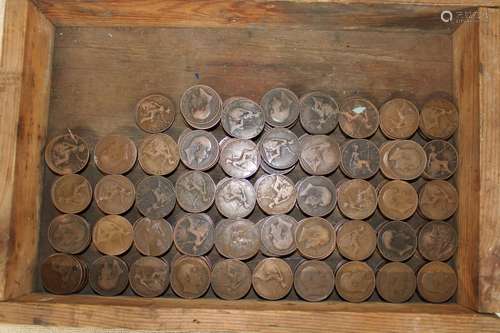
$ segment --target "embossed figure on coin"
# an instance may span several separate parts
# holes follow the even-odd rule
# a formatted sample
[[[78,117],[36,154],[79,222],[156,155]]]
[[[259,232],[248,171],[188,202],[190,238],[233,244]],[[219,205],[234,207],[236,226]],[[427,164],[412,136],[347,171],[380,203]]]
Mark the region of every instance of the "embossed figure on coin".
[[[314,302],[317,301],[321,301],[329,297],[329,295],[333,292],[334,286],[334,273],[328,264],[322,261],[312,260],[304,261],[296,268],[294,276],[294,286],[297,293],[300,297],[308,301]]]
[[[382,131],[388,138],[395,139],[406,139],[412,136],[418,128],[419,122],[419,112],[417,107],[413,103],[406,99],[400,98],[396,98],[386,102],[380,109],[380,127]]]
[[[162,218],[171,213],[175,206],[176,202],[176,197],[174,188],[170,181],[164,177],[158,176],[150,176],[145,178],[137,185],[136,202],[136,206],[140,213],[147,217],[154,219]]]
[[[96,165],[100,171],[106,174],[123,174],[129,171],[135,164],[137,157],[137,149],[132,140],[125,136],[119,135],[109,135],[104,137],[95,145],[94,158]]]
[[[377,240],[375,232],[371,226],[366,222],[358,220],[351,220],[353,221],[348,221],[342,224],[337,232],[337,246],[341,255],[351,260],[364,260],[371,256],[376,247],[376,240]]]
[[[182,208],[188,212],[197,213],[203,212],[211,207],[214,201],[216,187],[214,182],[208,174],[198,171],[190,171],[181,175],[177,180],[175,187],[177,197],[177,201]]]
[[[130,269],[129,276],[130,285],[134,292],[140,296],[145,297],[155,297],[159,296],[165,292],[170,282],[169,277],[169,272],[170,272],[168,264],[162,259],[154,257],[141,257],[132,264]]]
[[[118,215],[107,215],[98,220],[93,229],[92,240],[96,248],[101,252],[108,255],[118,255],[122,254],[128,250],[132,244],[133,240],[133,228],[129,221],[123,217]]]
[[[211,218],[206,214],[185,214],[176,223],[174,230],[174,241],[177,248],[181,253],[194,256],[200,256],[209,252],[212,248],[214,244],[214,226]]]
[[[274,128],[264,133],[260,142],[261,151],[261,156],[265,163],[266,163],[273,168],[278,169],[286,169],[296,164],[299,158],[300,148],[298,139],[296,135],[288,129]]]
[[[71,254],[77,254],[85,250],[88,246],[91,240],[90,229],[88,222],[83,217],[72,214],[64,214],[58,216],[51,221],[48,230],[48,239],[50,244],[56,251]]]
[[[448,265],[444,263],[436,261],[432,261],[423,266],[418,272],[417,277],[417,286],[419,294],[427,301],[434,303],[442,303],[448,300],[455,294],[457,287],[457,276],[455,271]]]
[[[230,139],[221,145],[221,150],[219,163],[226,174],[232,177],[241,178],[246,178],[251,176],[258,170],[260,163],[260,154],[257,146],[253,141],[242,139]]]
[[[299,104],[298,97],[290,90],[283,88],[274,88],[266,93],[262,98],[261,103],[265,116],[265,120],[270,126],[277,127],[287,127],[293,124],[297,119],[299,115]]]
[[[210,268],[204,259],[200,257],[185,256],[181,256],[174,261],[172,267],[171,283],[174,291],[177,295],[183,298],[194,299],[202,296],[208,289],[210,285]]]
[[[57,179],[53,184],[51,190],[51,198],[54,205],[60,212],[75,214],[82,211],[88,207],[92,199],[92,189],[90,183],[82,176],[74,174],[68,174]]]
[[[259,135],[262,131],[264,129],[265,119],[263,111],[260,105],[246,98],[240,97],[234,97],[224,105],[221,118],[221,122],[224,129],[231,136],[242,139],[251,139]]]
[[[312,92],[301,97],[299,102],[300,114],[300,121],[303,128],[310,134],[327,134],[334,130],[338,122],[339,107],[335,100],[330,96],[322,92]]]
[[[252,282],[255,292],[261,297],[270,300],[277,300],[286,296],[291,290],[293,282],[293,274],[291,268],[284,260],[277,258],[266,258],[259,262],[253,271]]]
[[[50,140],[45,149],[45,160],[49,168],[54,172],[60,175],[70,174],[79,172],[87,165],[89,158],[89,149],[87,143],[80,137],[76,135],[70,130],[68,128],[68,134],[58,136]]]
[[[378,171],[380,162],[379,151],[376,145],[370,141],[362,139],[354,139],[346,142],[342,147],[341,168],[348,177],[366,179],[375,175]]]
[[[350,137],[360,139],[369,137],[374,134],[378,127],[379,123],[379,114],[377,108],[369,101],[365,99],[352,97],[348,99],[341,105],[339,117],[339,123],[342,131]]]
[[[230,300],[235,300],[244,297],[249,291],[251,287],[251,272],[248,266],[241,261],[234,259],[226,259],[218,262],[214,265],[211,276],[211,286],[217,296],[223,299]]]
[[[179,147],[181,160],[186,167],[192,169],[202,171],[210,169],[217,163],[219,156],[219,146],[215,137],[207,131],[196,130],[194,131],[190,131],[182,135],[179,139]]]
[[[297,200],[298,205],[304,213],[310,216],[324,216],[332,212],[336,205],[336,187],[330,179],[322,176],[311,176],[301,180],[296,186],[298,195]]]
[[[427,143],[424,147],[427,157],[427,165],[424,171],[424,176],[431,179],[446,179],[452,176],[456,171],[458,164],[458,155],[456,149],[448,142],[441,140],[434,140]]]
[[[266,250],[267,254],[274,256],[284,256],[292,253],[296,250],[296,246],[294,236],[297,225],[297,221],[292,216],[286,215],[273,215],[265,219],[260,226],[260,238],[262,244]]]
[[[448,223],[440,221],[432,221],[425,224],[419,232],[418,243],[418,248],[421,255],[428,260],[433,261],[445,261],[451,258],[455,252],[457,247],[457,234],[454,228]]]
[[[102,211],[108,214],[122,214],[131,208],[135,200],[135,191],[133,183],[126,177],[119,175],[106,175],[96,184],[95,191],[95,199],[98,206]]]
[[[257,195],[257,201],[261,209],[268,214],[272,215],[277,214],[284,214],[290,211],[295,204],[297,194],[293,182],[288,177],[281,175],[267,175],[259,178],[255,184]]]
[[[333,137],[324,135],[305,135],[299,140],[300,144],[300,154],[299,158],[300,164],[304,170],[306,172],[313,175],[326,175],[335,171],[339,164],[340,160],[340,147]]]
[[[188,124],[195,128],[202,129],[207,129],[216,125],[220,119],[222,104],[222,100],[215,90],[210,87],[201,85],[191,86],[182,96],[180,103],[181,112]]]
[[[102,256],[97,259],[91,264],[90,268],[89,281],[92,289],[101,296],[114,296],[123,292],[128,285],[128,275],[129,273],[127,265],[124,261],[117,257],[113,256]]]
[[[219,212],[223,215],[229,218],[234,219],[242,218],[248,216],[254,209],[256,201],[256,194],[254,188],[250,182],[246,179],[228,178],[224,178],[217,184],[215,203]]]
[[[140,253],[147,256],[160,256],[167,252],[171,245],[173,240],[172,232],[173,233],[171,225],[165,219],[152,219],[145,217],[138,219],[134,224],[134,242],[135,246]]]
[[[219,221],[215,230],[215,245],[219,253],[225,257],[243,260],[253,257],[260,250],[260,242],[259,231],[256,225],[249,220],[240,219],[236,220],[222,219],[224,220]]]
[[[425,136],[431,139],[447,139],[453,135],[458,126],[458,112],[456,107],[448,100],[441,98],[435,98],[426,102],[422,108],[420,116],[420,123],[419,125],[420,129]]]
[[[408,223],[399,221],[392,221],[383,224],[378,233],[378,240],[377,244],[380,252],[383,257],[391,261],[404,261],[410,258],[415,252],[417,245],[416,233],[412,227]]]
[[[175,119],[175,115],[176,111],[174,105],[170,99],[162,95],[157,94],[145,97],[138,102],[136,108],[136,122],[139,127],[146,132],[151,133],[156,133],[163,132],[171,126]]]
[[[156,175],[165,175],[174,171],[179,163],[180,157],[177,144],[169,135],[159,133],[161,134],[156,134],[146,137],[139,147],[139,162],[144,171],[149,174]]]
[[[440,180],[433,180],[423,185],[419,192],[419,212],[424,216],[432,220],[445,220],[451,217],[456,211],[458,207],[458,194],[456,189],[450,183]]]
[[[295,240],[299,251],[304,257],[312,259],[323,259],[329,256],[334,251],[336,244],[336,237],[334,229],[330,222],[320,217],[311,217],[302,220],[298,223],[295,234]]]
[[[392,303],[400,303],[408,301],[413,295],[416,289],[416,277],[412,268],[406,264],[397,262],[386,263],[377,273],[376,278],[376,288],[381,297],[385,300]]]
[[[376,209],[377,205],[377,195],[374,187],[367,181],[359,179],[353,179],[342,183],[338,189],[338,207],[343,214],[352,219],[364,219],[372,215]]]
[[[336,288],[340,296],[344,299],[350,302],[362,302],[368,299],[372,294],[375,288],[375,276],[373,270],[366,263],[359,261],[351,261],[342,265],[336,272],[335,281]]]
[[[381,163],[381,170],[386,177],[393,179],[411,180],[417,178],[423,173],[427,163],[427,158],[424,150],[418,143],[408,140],[397,140],[389,143],[381,149],[382,160]]]
[[[378,200],[378,206],[383,215],[392,220],[404,220],[411,217],[416,210],[418,205],[418,196],[416,191],[410,183],[404,181],[395,180],[389,181],[382,185],[379,191]]]

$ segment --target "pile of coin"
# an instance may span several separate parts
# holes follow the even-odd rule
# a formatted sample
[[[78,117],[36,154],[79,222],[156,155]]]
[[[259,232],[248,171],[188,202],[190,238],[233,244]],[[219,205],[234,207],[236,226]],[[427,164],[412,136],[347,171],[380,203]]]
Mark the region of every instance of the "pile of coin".
[[[379,109],[369,100],[358,97],[349,98],[339,105],[334,98],[324,92],[311,92],[299,98],[289,89],[276,88],[266,92],[259,104],[245,97],[232,97],[225,100],[211,87],[199,85],[188,88],[180,99],[180,112],[189,127],[175,140],[165,132],[174,122],[177,113],[174,103],[166,96],[152,95],[140,100],[135,111],[136,124],[147,134],[138,145],[125,135],[113,134],[100,138],[93,151],[94,164],[103,175],[94,187],[80,174],[89,162],[90,147],[82,138],[71,131],[54,138],[46,145],[45,156],[48,167],[59,176],[51,187],[51,199],[60,214],[53,219],[48,230],[49,243],[58,253],[47,258],[41,269],[42,284],[51,293],[74,293],[84,288],[89,274],[91,288],[98,294],[106,296],[120,295],[129,286],[138,296],[159,297],[171,286],[174,293],[183,298],[201,298],[210,287],[218,297],[225,299],[243,299],[252,288],[260,298],[274,300],[285,298],[293,288],[298,296],[307,301],[325,301],[335,290],[342,299],[352,302],[368,301],[376,289],[381,298],[390,302],[406,302],[418,290],[420,297],[431,302],[445,302],[453,296],[458,282],[454,270],[446,263],[456,252],[457,233],[449,221],[458,208],[458,193],[448,179],[457,171],[457,150],[447,141],[457,128],[457,110],[453,104],[441,98],[432,99],[419,110],[411,101],[399,98],[388,101]],[[91,243],[102,255],[90,265],[90,272],[76,255],[85,251]],[[93,199],[104,216],[90,225],[80,214],[89,207]],[[135,184],[126,176],[137,161],[147,176]],[[133,245],[142,256],[130,265],[122,258]],[[415,213],[428,221],[417,231],[407,222]],[[416,271],[407,262],[417,253],[428,262]],[[143,216],[132,224],[122,215],[134,207]],[[375,269],[366,262],[375,252],[387,263]],[[374,228],[369,222],[377,210],[387,220]],[[216,183],[210,174],[217,164],[226,176]],[[186,169],[173,184],[167,177],[176,171],[181,162]],[[379,129],[389,140],[381,145],[370,139]],[[327,260],[337,251],[343,260],[333,269]],[[419,128],[423,137],[431,139],[423,145],[411,139]],[[185,212],[173,221],[166,220],[177,205]],[[218,141],[213,132],[219,123],[227,136]],[[251,270],[247,262],[261,253],[265,257]],[[295,183],[289,175],[298,168],[306,174]],[[332,134],[338,124],[346,140],[341,142]],[[215,248],[221,259],[214,263],[206,256]],[[206,213],[214,204],[220,216],[215,220]],[[177,253],[169,263],[163,257],[172,247]],[[332,176],[339,168],[346,178],[336,182]],[[258,221],[251,221],[255,209],[266,215]],[[303,218],[298,220],[289,213],[297,207]],[[376,188],[371,182],[377,174],[384,176]],[[303,259],[291,266],[287,259],[298,255]],[[425,179],[419,189],[414,180],[421,177]],[[345,219],[331,220],[340,213]],[[55,283],[67,276],[66,283]]]

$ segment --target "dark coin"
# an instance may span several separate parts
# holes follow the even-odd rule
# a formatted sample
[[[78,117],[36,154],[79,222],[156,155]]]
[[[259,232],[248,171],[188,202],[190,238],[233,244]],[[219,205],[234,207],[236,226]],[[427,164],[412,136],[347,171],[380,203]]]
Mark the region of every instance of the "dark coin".
[[[147,217],[154,219],[160,219],[170,214],[175,207],[176,201],[176,197],[174,188],[171,182],[163,176],[150,176],[145,178],[137,185],[136,202],[136,206],[140,213]]]
[[[200,256],[209,252],[212,248],[214,244],[214,226],[211,218],[206,214],[184,214],[176,223],[174,230],[174,241],[177,248],[181,253],[194,256]]]
[[[299,101],[297,96],[290,90],[283,88],[274,88],[267,92],[262,98],[260,103],[264,112],[266,123],[273,127],[288,127],[296,122],[299,115]]]
[[[71,254],[77,254],[82,252],[87,248],[90,243],[91,239],[90,227],[86,220],[80,216],[72,214],[63,214],[65,215],[60,215],[53,219],[50,224],[48,230],[48,239],[50,244],[56,251]]]
[[[109,135],[104,137],[96,144],[94,154],[94,160],[96,165],[100,171],[106,174],[123,174],[132,169],[135,164],[137,157],[137,149],[133,141],[127,137],[122,135]]]
[[[294,276],[294,288],[298,295],[305,300],[315,302],[324,300],[330,296],[334,289],[334,274],[329,265],[322,261],[312,260],[305,260],[296,268]]]
[[[435,98],[425,103],[421,110],[419,127],[422,133],[427,137],[431,139],[447,139],[453,135],[458,127],[458,111],[454,104],[447,100],[442,98]]]
[[[97,205],[105,214],[121,214],[129,210],[134,204],[136,195],[133,183],[127,178],[121,175],[106,175],[96,184],[94,194]]]
[[[119,255],[124,253],[131,247],[133,240],[133,228],[129,221],[123,217],[118,215],[107,215],[98,220],[93,229],[92,238],[93,243],[99,251],[107,255]]]
[[[241,178],[247,178],[256,173],[261,163],[259,151],[258,147],[253,141],[244,139],[231,139],[221,145],[221,149],[219,163],[225,173],[232,177]]]
[[[180,159],[187,168],[202,171],[212,168],[217,162],[219,158],[219,146],[216,138],[210,132],[199,130],[185,132],[180,136],[178,141],[179,143]]]
[[[336,187],[330,179],[322,176],[310,176],[301,180],[297,185],[297,203],[300,208],[306,215],[313,216],[323,216],[327,215],[333,211],[336,205]]]
[[[139,146],[138,157],[139,163],[145,172],[152,175],[164,175],[172,173],[177,168],[180,159],[179,148],[176,142],[167,134],[160,133],[158,134],[150,135],[145,138]]]
[[[415,252],[417,245],[416,233],[412,227],[408,223],[400,221],[389,221],[391,222],[384,223],[378,232],[377,246],[381,255],[388,260],[401,262],[410,258]]]
[[[169,276],[170,270],[167,262],[160,258],[152,257],[142,257],[136,261],[130,266],[129,279],[130,285],[133,291],[140,296],[145,297],[157,297],[164,293],[167,289],[170,283]]]
[[[297,193],[293,183],[288,177],[281,175],[266,175],[259,178],[255,184],[255,190],[257,194],[257,202],[260,208],[266,213],[272,215],[288,213],[294,206],[296,201]]]
[[[371,256],[376,248],[377,240],[376,234],[373,228],[366,222],[358,220],[351,220],[353,221],[348,221],[342,224],[337,231],[337,246],[341,255],[350,260],[364,260]]]
[[[297,225],[297,221],[292,216],[286,215],[273,215],[262,220],[261,225],[257,227],[260,230],[261,248],[264,247],[267,255],[274,256],[284,256],[293,253],[296,249],[296,245],[294,237]]]
[[[216,91],[210,87],[202,85],[195,85],[185,91],[181,98],[180,105],[180,109],[183,116],[187,123],[191,126],[198,129],[208,129],[215,126],[219,121],[221,116],[222,100]]]
[[[89,278],[91,288],[100,295],[105,296],[114,296],[122,293],[128,287],[128,275],[129,273],[127,264],[122,260],[115,256],[102,256],[97,259],[91,264]]]
[[[339,210],[348,218],[359,220],[367,218],[375,212],[377,205],[377,196],[375,188],[367,181],[359,179],[352,179],[341,184],[338,188],[338,193],[337,197]]]
[[[56,253],[51,255],[44,260],[41,265],[41,277],[44,288],[51,293],[56,294],[69,294],[78,292],[84,287],[87,282],[87,270],[84,263],[75,257],[74,256],[60,253]]]
[[[300,146],[299,162],[304,171],[313,175],[326,175],[335,171],[340,163],[340,148],[334,137],[323,135],[306,135],[299,138]]]
[[[92,201],[92,189],[90,183],[82,176],[74,174],[69,174],[58,178],[53,184],[51,190],[51,198],[54,205],[60,212],[71,214],[76,214],[86,209]]]
[[[375,275],[372,269],[366,263],[359,261],[351,261],[342,265],[336,272],[335,281],[336,290],[341,297],[349,302],[362,302],[368,299],[372,295],[375,288]]]
[[[293,273],[289,265],[284,260],[277,258],[267,258],[260,261],[254,269],[252,277],[252,284],[255,291],[262,298],[270,300],[277,300],[285,297],[291,290],[293,283]]]
[[[173,239],[173,233],[171,225],[165,219],[152,219],[144,217],[136,221],[133,226],[134,232],[134,242],[135,246],[140,253],[146,256],[160,256],[166,253],[172,245]]]
[[[175,106],[171,100],[165,96],[158,94],[154,94],[143,98],[136,104],[136,124],[144,131],[150,133],[159,133],[164,131],[170,127],[175,120],[176,112]]]
[[[442,303],[448,300],[455,294],[457,287],[457,276],[455,271],[448,265],[444,263],[435,261],[426,264],[418,271],[417,278],[417,286],[419,294],[428,302],[437,303]]]
[[[336,243],[336,236],[335,231],[331,223],[325,219],[318,217],[312,217],[301,220],[297,225],[295,235],[295,241],[298,249],[302,256],[309,259],[323,259],[331,255],[335,249]]]
[[[420,230],[418,238],[418,248],[421,255],[426,259],[430,261],[445,261],[451,258],[455,253],[457,246],[457,233],[451,225],[445,222],[439,221],[432,221],[425,224]]]
[[[248,180],[235,178],[224,178],[217,185],[215,196],[215,203],[218,210],[221,214],[231,219],[243,218],[249,215],[254,210],[256,201],[256,194],[253,186]]]
[[[423,173],[427,163],[427,158],[424,150],[418,143],[408,140],[396,140],[380,149],[381,157],[381,162],[380,167],[383,174],[388,178],[394,179],[411,180],[417,178]]]
[[[251,287],[251,272],[248,266],[240,260],[232,259],[218,261],[214,266],[211,275],[211,285],[214,292],[220,298],[227,300],[234,300],[243,298],[249,291]]]
[[[176,259],[173,263],[172,267],[171,282],[172,288],[177,295],[183,298],[194,299],[202,296],[208,289],[210,285],[211,275],[210,269],[206,261],[201,257],[184,256],[184,255]]]
[[[416,190],[408,182],[397,180],[387,182],[382,185],[378,193],[378,206],[383,215],[392,220],[404,220],[410,218],[416,210],[418,205],[418,196]]]
[[[194,213],[199,213],[209,209],[212,205],[214,201],[216,188],[215,184],[211,177],[206,173],[198,171],[188,171],[179,177],[175,185],[175,190],[178,204],[186,211]]]
[[[298,162],[300,151],[299,141],[296,135],[288,129],[280,128],[274,128],[264,133],[259,143],[260,154],[264,162],[273,168],[278,169],[286,169],[292,167]]]
[[[406,264],[397,262],[386,263],[377,273],[376,278],[376,287],[379,294],[386,301],[393,303],[400,303],[408,301],[413,295],[416,289],[416,278],[415,273],[411,267]]]
[[[419,191],[419,211],[423,216],[432,220],[445,220],[452,216],[456,211],[458,207],[458,193],[454,186],[445,181],[439,180],[434,180],[425,184]]]
[[[223,219],[217,223],[215,230],[215,245],[219,253],[224,257],[243,260],[248,259],[256,255],[260,248],[260,239],[259,230],[255,224],[249,220],[241,219],[237,220]]]
[[[325,93],[317,91],[309,93],[301,97],[299,101],[300,117],[300,121],[303,128],[310,134],[327,134],[333,131],[337,125],[338,119],[339,107],[337,103],[332,97]]]
[[[221,122],[224,129],[230,136],[242,139],[251,139],[259,135],[264,130],[265,119],[263,111],[260,105],[246,98],[240,97],[234,97],[229,100],[224,102],[221,118]]]
[[[366,179],[375,175],[379,169],[380,160],[379,151],[375,143],[364,139],[355,139],[347,141],[342,147],[341,158],[341,166],[342,170],[348,177]]]
[[[60,175],[72,174],[80,171],[87,165],[89,158],[89,148],[86,142],[80,137],[74,134],[69,129],[67,134],[58,136],[50,140],[45,149],[45,160],[49,168],[54,172]]]
[[[360,139],[369,137],[375,133],[379,125],[379,113],[376,107],[371,102],[366,99],[354,97],[351,97],[341,104],[339,116],[339,123],[343,132],[350,137]]]
[[[434,140],[427,143],[423,148],[427,156],[427,165],[424,171],[424,177],[432,179],[446,179],[452,176],[456,172],[458,164],[458,155],[456,149],[448,142],[441,140]]]
[[[419,110],[411,101],[401,98],[396,98],[386,102],[380,109],[380,128],[387,137],[391,139],[406,139],[412,136],[418,128],[419,124]]]

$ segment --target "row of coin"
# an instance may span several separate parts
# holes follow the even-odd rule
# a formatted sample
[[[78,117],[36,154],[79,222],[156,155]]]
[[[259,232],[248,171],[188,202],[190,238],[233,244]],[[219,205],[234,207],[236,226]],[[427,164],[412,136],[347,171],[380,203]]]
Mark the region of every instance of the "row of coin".
[[[335,272],[326,262],[314,260],[303,260],[296,266],[295,273],[287,262],[278,258],[267,258],[259,261],[252,272],[246,263],[235,259],[220,260],[212,267],[210,260],[205,257],[178,256],[173,260],[171,270],[166,260],[154,257],[142,257],[134,262],[129,269],[124,261],[114,256],[103,256],[92,262],[89,274],[85,265],[73,256],[62,254],[55,254],[48,257],[44,262],[41,269],[43,285],[50,293],[65,294],[79,292],[90,281],[91,288],[100,295],[113,296],[121,294],[129,285],[136,294],[145,297],[157,297],[163,295],[170,285],[175,294],[183,298],[193,299],[203,296],[211,286],[215,294],[222,299],[233,300],[240,299],[246,296],[252,287],[259,297],[269,300],[277,300],[286,297],[293,287],[300,297],[308,301],[321,301],[327,299],[336,288],[338,295],[349,302],[362,302],[370,298],[375,289],[384,300],[396,303],[408,301],[417,289],[422,298],[430,302],[438,303],[445,302],[453,296],[457,287],[457,277],[455,271],[447,264],[440,262],[430,262],[419,268],[417,276],[411,267],[403,263],[387,263],[378,270],[376,275],[371,267],[360,261],[343,262]]]

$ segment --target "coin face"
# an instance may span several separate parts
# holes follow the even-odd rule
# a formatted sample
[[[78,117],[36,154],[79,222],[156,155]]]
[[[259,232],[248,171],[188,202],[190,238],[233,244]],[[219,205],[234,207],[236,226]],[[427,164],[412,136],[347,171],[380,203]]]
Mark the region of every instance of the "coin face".
[[[337,270],[335,278],[335,285],[338,293],[341,297],[349,302],[362,302],[368,299],[372,295],[375,288],[375,275],[372,269],[366,263],[359,261],[351,261],[344,264]]]
[[[133,226],[134,232],[134,242],[135,246],[140,253],[146,256],[160,256],[166,253],[171,246],[173,241],[172,228],[170,224],[164,219],[152,219],[144,217],[136,221]]]
[[[139,163],[145,172],[152,175],[164,175],[172,173],[177,168],[180,158],[178,144],[167,134],[160,133],[158,134],[150,135],[145,138],[139,147],[138,157]]]
[[[391,139],[406,139],[412,136],[418,128],[419,124],[419,110],[411,101],[401,98],[397,98],[387,101],[380,109],[380,128],[387,137]]]
[[[348,140],[343,146],[341,154],[341,164],[342,170],[348,177],[355,178],[366,179],[375,175],[379,169],[380,160],[379,151],[376,145],[371,141],[363,139]]]
[[[90,285],[93,290],[100,295],[105,296],[113,296],[121,294],[128,286],[128,276],[129,272],[127,264],[122,260],[115,256],[102,256],[97,259],[91,264],[89,278]]]
[[[218,183],[215,196],[215,203],[218,210],[221,214],[231,219],[237,219],[246,217],[254,210],[256,201],[256,194],[253,186],[248,180],[235,178],[224,178]]]
[[[177,295],[183,298],[194,299],[202,296],[208,289],[210,285],[210,269],[206,261],[200,257],[185,256],[181,256],[173,262],[172,268],[171,281],[172,288]]]
[[[90,183],[82,176],[74,174],[69,174],[58,178],[53,184],[51,190],[51,198],[54,205],[58,210],[64,213],[73,214],[79,213],[87,208],[92,200],[92,189]]]
[[[176,223],[174,230],[174,241],[177,248],[183,254],[194,256],[200,256],[209,252],[212,248],[214,244],[214,226],[211,218],[206,214],[184,214]]]
[[[218,261],[214,266],[211,275],[211,286],[215,294],[219,297],[226,300],[235,300],[243,298],[249,291],[251,287],[251,272],[248,266],[240,260],[232,259]]]
[[[100,171],[106,174],[123,174],[132,169],[135,164],[137,157],[137,149],[133,141],[127,137],[122,135],[108,135],[99,140],[95,147],[94,156],[94,160],[96,165]]]
[[[64,214],[58,216],[51,221],[48,230],[48,238],[49,242],[54,249],[59,252],[73,254],[77,254],[83,252],[88,246],[91,240],[90,227],[86,220],[80,216],[72,214]]]
[[[176,201],[176,196],[174,188],[171,182],[163,176],[150,176],[145,178],[137,185],[136,202],[136,206],[140,213],[145,216],[154,219],[160,219],[170,214],[175,207]]]
[[[371,256],[376,248],[377,238],[374,229],[366,222],[358,220],[344,222],[337,231],[337,248],[342,256],[350,260],[364,260]]]
[[[284,260],[277,258],[267,258],[260,261],[254,269],[252,277],[252,284],[255,291],[262,298],[270,300],[277,300],[283,298],[290,292],[293,282],[293,274],[291,268]]]
[[[130,285],[133,291],[140,296],[145,297],[157,297],[164,293],[167,289],[170,283],[169,276],[170,270],[167,262],[160,258],[152,257],[142,257],[136,261],[130,266],[129,279]]]
[[[418,203],[418,196],[416,190],[408,182],[397,180],[389,181],[383,184],[380,189],[378,195],[378,206],[383,215],[392,220],[404,220],[411,217],[417,209]]]
[[[454,104],[447,100],[442,98],[435,98],[425,103],[421,110],[419,127],[422,133],[427,137],[431,139],[447,139],[453,135],[458,127],[458,111]]]
[[[418,238],[418,248],[421,255],[428,260],[433,261],[445,261],[451,258],[455,253],[457,246],[457,233],[451,225],[445,222],[439,221],[432,221],[425,224],[420,230]]]
[[[338,207],[343,214],[351,219],[359,220],[367,218],[373,214],[377,206],[377,196],[375,188],[367,181],[359,179],[353,179],[342,183],[338,189]]]
[[[332,97],[325,93],[317,91],[309,93],[301,97],[299,101],[300,121],[303,128],[310,134],[327,134],[333,131],[337,125],[338,119],[339,107],[337,103]]]
[[[444,263],[435,261],[426,264],[420,269],[417,275],[417,286],[419,294],[428,302],[437,303],[442,303],[448,300],[455,294],[457,287],[457,276],[454,270],[448,265]]]
[[[86,270],[80,261],[74,256],[60,253],[56,253],[51,255],[44,260],[41,265],[41,276],[43,287],[52,294],[68,294],[75,293],[81,290],[86,283]]]
[[[133,227],[124,217],[117,215],[107,215],[98,220],[93,229],[92,240],[95,247],[104,254],[109,255],[119,255],[124,253],[131,247],[133,240]]]
[[[259,178],[255,184],[255,187],[257,195],[257,201],[260,208],[266,213],[270,215],[285,214],[289,212],[294,206],[296,201],[297,193],[293,183],[290,178],[282,175],[266,175]]]
[[[295,241],[298,249],[302,256],[311,259],[323,259],[332,254],[335,249],[336,243],[336,238],[335,231],[331,223],[325,219],[318,217],[311,217],[302,220],[298,223],[295,234]]]
[[[326,175],[335,171],[339,165],[340,159],[340,148],[334,137],[323,135],[306,135],[300,138],[300,153],[299,158],[300,164],[304,171],[312,175]]]
[[[135,201],[135,189],[133,183],[127,178],[121,175],[107,175],[100,179],[96,185],[94,194],[97,205],[105,214],[121,214],[129,210],[133,205]]]
[[[89,158],[89,148],[86,142],[80,137],[69,131],[69,133],[55,137],[49,141],[45,149],[45,160],[49,168],[54,172],[60,175],[63,175],[77,173],[82,170],[87,165]]]
[[[222,102],[221,98],[213,88],[203,85],[195,85],[185,91],[181,98],[180,105],[181,113],[188,124],[193,127],[199,129],[208,129],[214,127],[219,121],[221,116]]]
[[[211,177],[206,173],[199,171],[188,171],[179,177],[175,185],[175,189],[178,204],[186,211],[194,213],[199,213],[208,210],[212,205],[214,201],[216,188],[215,184]]]
[[[376,279],[376,287],[379,294],[386,301],[393,303],[400,303],[408,301],[413,295],[416,289],[416,277],[412,268],[406,264],[398,262],[391,262],[386,264],[377,272]]]
[[[353,138],[361,139],[369,137],[375,133],[379,125],[379,113],[376,107],[369,101],[362,98],[353,97],[346,100],[340,107],[339,120],[340,127],[345,134]]]
[[[260,248],[260,239],[259,230],[255,224],[249,220],[243,219],[236,220],[224,219],[217,223],[215,231],[215,245],[219,253],[224,257],[243,260],[248,259],[256,255]]]
[[[314,260],[304,260],[296,269],[294,275],[294,287],[297,293],[302,299],[313,302],[322,301],[329,297],[333,291],[334,287],[334,274],[329,265],[322,261]]]
[[[388,260],[400,262],[409,259],[415,252],[417,244],[416,234],[413,228],[408,223],[399,221],[393,221],[383,224],[378,233],[377,245],[381,255]]]
[[[260,237],[262,245],[265,249],[266,253],[273,256],[284,256],[293,253],[296,249],[296,245],[294,237],[297,225],[297,221],[292,216],[286,215],[274,215],[262,220],[262,224],[258,228],[260,232]]]
[[[423,173],[427,163],[427,158],[424,150],[418,143],[408,140],[398,140],[392,142],[386,146],[386,149],[381,149],[381,163],[380,167],[383,174],[388,178],[394,179],[411,180],[418,177]]]
[[[274,88],[267,92],[262,98],[260,103],[264,112],[266,123],[273,127],[287,127],[295,123],[299,115],[299,101],[297,96],[290,90],[283,88]]]
[[[423,148],[427,157],[427,164],[424,173],[424,177],[432,179],[448,179],[456,172],[458,164],[458,154],[455,148],[448,142],[441,140],[434,140],[427,143]]]
[[[295,165],[299,158],[300,148],[298,139],[296,135],[288,129],[280,128],[275,128],[263,133],[260,143],[260,151],[263,161],[273,168],[278,169],[286,169]]]
[[[195,170],[204,171],[210,169],[216,164],[219,158],[219,146],[216,138],[209,132],[200,130],[196,130],[185,133],[179,137],[179,145],[180,159],[187,168]]]
[[[243,139],[251,139],[259,135],[264,130],[265,119],[263,111],[260,105],[249,99],[241,97],[235,97],[224,103],[221,118],[221,123],[226,133],[233,137]]]
[[[330,179],[322,176],[310,176],[301,180],[297,185],[297,203],[300,208],[306,215],[313,216],[323,216],[327,215],[333,211],[336,205],[336,187]]]
[[[165,96],[158,94],[153,94],[141,99],[136,106],[136,124],[144,131],[150,133],[159,133],[164,131],[170,127],[175,120],[176,112],[175,106],[171,100]]]
[[[256,173],[260,165],[260,154],[257,146],[253,141],[244,139],[229,139],[221,145],[221,149],[219,163],[225,173],[232,177],[241,178],[247,178]]]
[[[451,217],[456,211],[458,207],[458,193],[454,186],[445,181],[439,180],[434,180],[425,184],[419,191],[419,210],[422,215],[432,220],[445,220]]]

